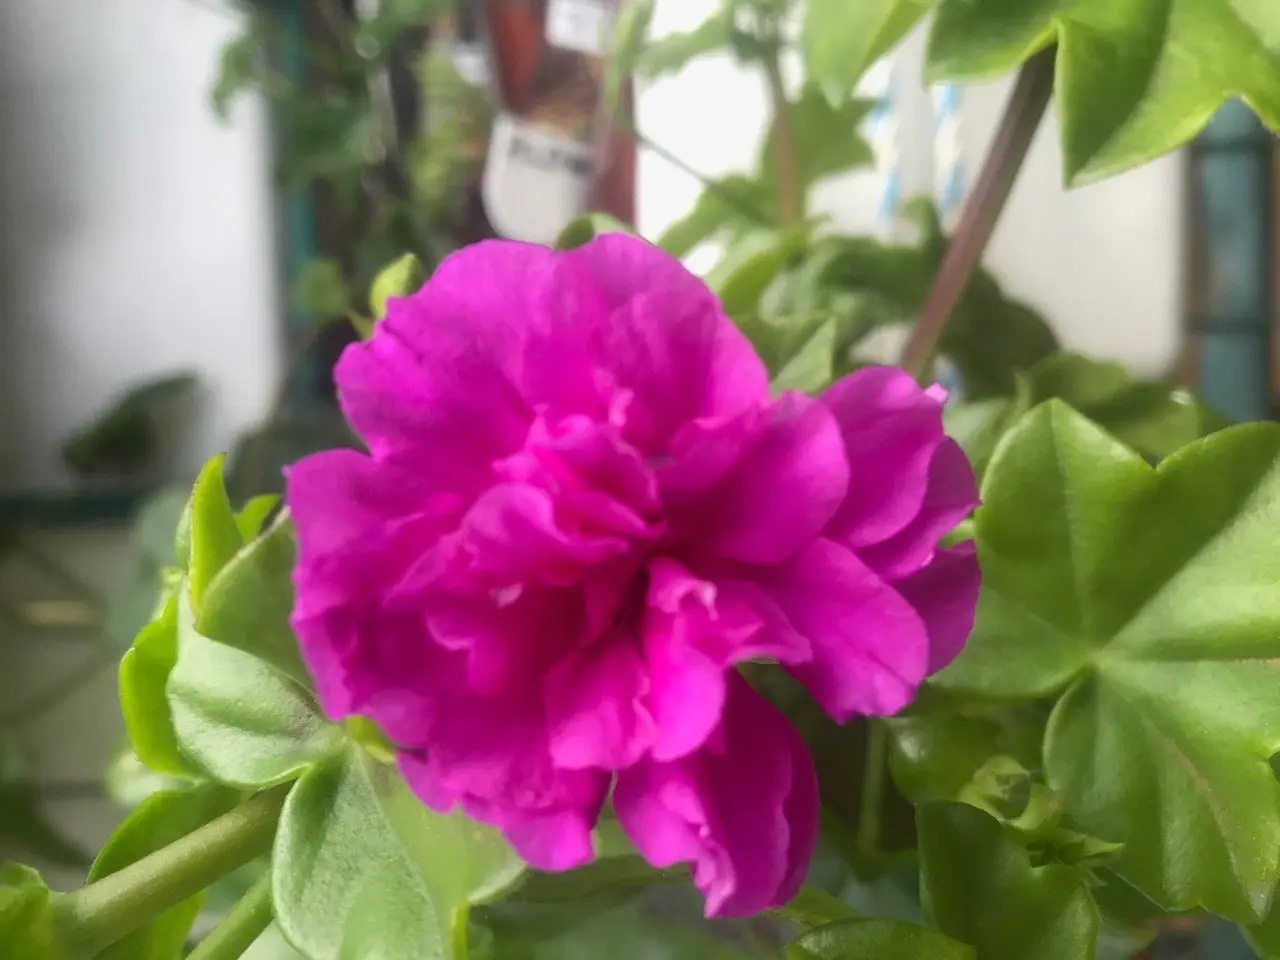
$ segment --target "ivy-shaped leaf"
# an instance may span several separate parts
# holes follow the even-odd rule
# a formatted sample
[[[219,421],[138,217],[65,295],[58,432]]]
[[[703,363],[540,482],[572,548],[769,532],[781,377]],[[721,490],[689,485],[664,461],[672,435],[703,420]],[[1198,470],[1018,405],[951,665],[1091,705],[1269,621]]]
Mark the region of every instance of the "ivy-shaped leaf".
[[[964,653],[933,682],[971,696],[1029,700],[1057,694],[1044,742],[1045,776],[1071,821],[1105,839],[1125,845],[1113,867],[1121,878],[1167,909],[1205,908],[1247,925],[1264,917],[1270,903],[1280,861],[1280,788],[1269,761],[1280,748],[1280,545],[1273,519],[1280,514],[1280,426],[1265,423],[1229,428],[1180,450],[1154,469],[1131,450],[1058,401],[1034,409],[1011,430],[988,469],[974,531],[984,578],[975,628]]]
[[[1001,437],[1031,408],[1048,399],[1062,400],[1154,463],[1195,440],[1228,425],[1225,421],[1176,385],[1139,379],[1119,364],[1068,353],[1056,353],[1018,376],[1012,396],[952,405],[943,413],[947,431],[961,444],[979,476],[983,473]]]
[[[1080,872],[1062,865],[1032,866],[1026,852],[1003,826],[988,813],[966,804],[938,802],[920,806],[917,817],[921,864],[921,890],[928,914],[938,929],[956,940],[974,946],[978,960],[1093,960],[1099,925],[1098,913]]]
[[[934,4],[932,0],[807,0],[804,13],[803,40],[806,74],[828,97],[837,102],[849,96],[865,72],[904,37],[909,30]]]
[[[408,794],[393,767],[374,766],[353,751],[349,751],[307,772],[290,793],[282,814],[273,857],[273,895],[280,927],[288,941],[310,960],[350,960],[355,957],[376,956],[384,960],[449,960],[466,957],[466,908],[471,898],[505,885],[517,869],[509,851],[499,851],[496,836],[459,815],[445,817],[433,814]],[[392,825],[391,818],[411,818],[414,822],[406,842]]]
[[[1107,177],[1171,151],[1198,134],[1225,101],[1242,97],[1273,130],[1280,130],[1280,21],[1270,0],[1022,0],[941,0],[929,39],[927,75],[930,80],[983,81],[1008,73],[1037,51],[1057,43],[1055,94],[1061,131],[1064,174],[1067,182],[1078,184]]]

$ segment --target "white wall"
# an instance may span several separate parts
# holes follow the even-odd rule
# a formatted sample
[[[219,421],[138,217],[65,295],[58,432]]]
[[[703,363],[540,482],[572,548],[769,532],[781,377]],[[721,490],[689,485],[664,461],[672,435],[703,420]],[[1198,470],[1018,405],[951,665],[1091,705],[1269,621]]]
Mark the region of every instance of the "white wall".
[[[1120,360],[1146,376],[1165,373],[1176,355],[1180,317],[1181,156],[1171,156],[1101,184],[1067,192],[1061,186],[1056,116],[1050,113],[1037,138],[994,237],[986,262],[1011,292],[1035,305],[1049,318],[1068,348]],[[707,175],[748,169],[763,133],[765,102],[762,81],[723,56],[696,63],[677,78],[654,83],[641,92],[637,114],[645,134]],[[907,196],[931,191],[931,120],[928,95],[919,83],[924,37],[919,31],[903,46],[900,73],[904,84],[899,115]],[[640,160],[639,207],[642,232],[652,237],[685,212],[700,191],[696,181],[648,151]],[[874,228],[879,181],[869,170],[824,185],[816,193],[817,206],[842,230],[868,233]],[[1008,81],[965,90],[961,134],[966,166],[974,172],[984,153],[1010,85]],[[659,0],[655,22],[656,33],[692,28],[717,7],[719,0]]]
[[[208,394],[184,457],[191,468],[265,413],[279,363],[275,258],[264,110],[255,102],[240,102],[230,125],[219,125],[206,105],[220,47],[237,25],[213,0],[0,0],[0,490],[60,483],[57,440],[88,419],[130,381],[189,367],[202,374]]]

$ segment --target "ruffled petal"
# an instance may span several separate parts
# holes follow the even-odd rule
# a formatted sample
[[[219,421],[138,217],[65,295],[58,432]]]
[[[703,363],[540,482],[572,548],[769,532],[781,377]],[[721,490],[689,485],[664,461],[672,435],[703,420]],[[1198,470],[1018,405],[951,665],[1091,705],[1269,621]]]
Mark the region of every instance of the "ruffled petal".
[[[833,384],[819,399],[835,414],[851,466],[847,497],[828,529],[827,536],[856,548],[886,540],[906,527],[919,513],[929,486],[929,472],[934,453],[944,439],[941,402],[918,386],[910,376],[898,368],[876,366],[856,371]]]
[[[666,253],[636,237],[613,233],[600,237],[564,255],[591,275],[609,312],[589,342],[592,355],[614,390],[624,390],[632,396],[629,426],[634,437],[650,451],[661,445],[689,420],[710,416],[731,416],[768,400],[768,374],[748,341],[724,313],[718,301],[704,283]]]
[[[653,741],[655,724],[647,703],[651,679],[633,638],[607,638],[563,660],[547,676],[543,687],[550,731],[550,753],[557,766],[569,769],[601,768],[613,771],[632,765],[647,752]]]
[[[469,569],[502,587],[532,582],[559,585],[573,583],[581,579],[586,568],[620,557],[630,549],[628,541],[619,536],[582,529],[567,529],[562,524],[552,497],[545,489],[523,484],[501,484],[488,489],[469,510],[462,528],[461,550],[467,559]]]
[[[407,455],[453,489],[473,490],[486,480],[490,463],[520,447],[536,405],[574,408],[599,402],[592,372],[578,338],[563,327],[580,315],[595,315],[602,309],[593,290],[560,254],[537,245],[492,241],[463,248],[442,261],[426,285],[412,297],[392,299],[371,340],[347,347],[334,370],[341,403],[348,420],[376,456]]]
[[[937,447],[930,464],[928,487],[918,513],[906,527],[887,540],[857,549],[859,556],[886,579],[895,580],[911,575],[922,568],[934,554],[940,538],[951,531],[979,505],[979,496],[972,468],[965,453],[954,440],[947,438]]]
[[[909,703],[928,669],[929,641],[924,622],[902,595],[859,560],[850,550],[829,540],[818,540],[790,562],[759,573],[753,581],[766,590],[795,630],[812,644],[812,660],[788,668],[833,718],[843,723],[855,715],[892,715]]]
[[[849,484],[850,466],[835,420],[824,406],[802,394],[789,393],[776,400],[759,432],[746,441],[734,466],[709,489],[705,499],[691,507],[685,523],[695,551],[745,563],[760,564],[778,563],[797,552],[819,535],[841,503]]]
[[[894,586],[923,618],[929,637],[929,652],[928,673],[933,674],[949,664],[961,651],[973,627],[981,579],[981,575],[973,542],[966,542],[951,548],[939,549],[929,565]]]
[[[730,681],[720,737],[715,745],[670,762],[645,761],[619,774],[612,798],[620,823],[637,849],[650,863],[661,868],[684,862],[692,863],[695,884],[705,894],[707,916],[744,917],[788,902],[798,890],[817,838],[818,802],[816,779],[808,752],[796,731],[769,703],[735,675]]]
[[[555,765],[549,752],[547,730],[540,703],[509,698],[478,698],[461,695],[440,708],[449,720],[438,725],[426,750],[401,750],[397,759],[410,789],[432,809],[445,813],[459,804],[469,816],[500,829],[524,859],[537,869],[562,870],[580,866],[592,860],[591,833],[607,795],[609,776],[605,771],[567,770]]]

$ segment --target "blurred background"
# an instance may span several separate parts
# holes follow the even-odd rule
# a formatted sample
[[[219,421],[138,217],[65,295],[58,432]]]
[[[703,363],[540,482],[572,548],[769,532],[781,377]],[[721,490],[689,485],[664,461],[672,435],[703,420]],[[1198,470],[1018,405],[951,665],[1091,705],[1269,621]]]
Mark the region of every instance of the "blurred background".
[[[747,172],[764,136],[768,96],[758,77],[723,52],[627,86],[625,97],[645,140],[638,150],[600,110],[599,49],[578,43],[575,60],[526,67],[539,35],[524,33],[518,3],[414,0],[272,0],[256,4],[195,0],[0,0],[0,859],[18,855],[43,867],[55,888],[79,882],[89,852],[153,784],[124,748],[112,666],[151,611],[161,570],[172,561],[172,531],[194,472],[211,454],[226,450],[240,495],[278,487],[279,467],[312,449],[349,442],[334,405],[329,369],[368,307],[369,286],[379,267],[410,250],[429,268],[455,246],[499,233],[541,240],[587,207],[607,209],[654,239],[685,218],[704,189],[699,179]],[[1043,315],[1065,348],[1189,388],[1229,420],[1268,419],[1274,411],[1280,171],[1275,144],[1246,110],[1228,107],[1190,148],[1098,185],[1063,191],[1055,118],[1044,122],[984,262],[1007,296]],[[864,130],[871,161],[818,184],[812,204],[837,231],[908,243],[911,229],[900,211],[910,197],[932,197],[946,226],[993,133],[1009,84],[967,87],[944,100],[920,82],[924,37],[915,33],[870,80],[867,98],[881,103]],[[542,192],[486,152],[510,133],[498,114],[535,126],[583,162]],[[717,0],[658,0],[654,34],[694,30],[717,8]],[[1242,947],[1174,938],[1161,956],[1243,957]],[[716,243],[697,243],[687,253],[690,267],[704,271],[716,261]],[[554,197],[533,210],[528,194]]]

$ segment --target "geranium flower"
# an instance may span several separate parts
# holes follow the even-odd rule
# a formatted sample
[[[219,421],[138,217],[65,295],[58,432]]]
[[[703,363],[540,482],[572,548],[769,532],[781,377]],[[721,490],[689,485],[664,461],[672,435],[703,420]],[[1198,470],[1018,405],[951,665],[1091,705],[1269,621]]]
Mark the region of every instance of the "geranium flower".
[[[612,809],[639,852],[657,867],[688,861],[711,915],[747,915],[791,899],[814,848],[819,805],[814,769],[799,734],[734,668],[764,658],[783,664],[834,718],[893,713],[910,702],[920,681],[958,653],[971,626],[979,573],[970,547],[939,549],[936,542],[977,504],[973,477],[963,453],[942,433],[940,399],[891,367],[864,369],[836,383],[818,400],[794,392],[771,398],[766,369],[704,284],[663,252],[636,238],[611,234],[568,253],[494,240],[448,257],[418,294],[393,301],[371,341],[348,347],[335,370],[343,409],[370,452],[330,451],[308,457],[287,471],[287,497],[300,541],[293,623],[328,716],[367,715],[394,740],[407,784],[435,811],[455,808],[498,828],[534,868],[563,871],[591,861],[591,832],[612,789]]]

